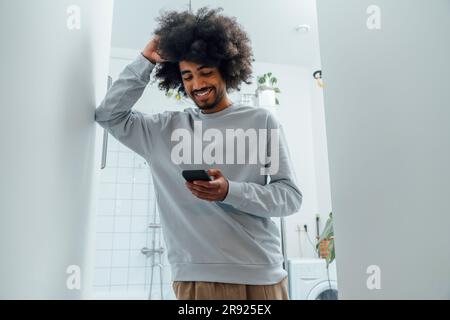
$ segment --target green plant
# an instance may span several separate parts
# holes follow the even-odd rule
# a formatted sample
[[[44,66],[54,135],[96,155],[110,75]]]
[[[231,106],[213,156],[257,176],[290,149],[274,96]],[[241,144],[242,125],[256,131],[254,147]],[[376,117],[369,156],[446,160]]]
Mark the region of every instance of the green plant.
[[[330,212],[329,217],[326,222],[325,226],[320,236],[317,244],[316,247],[317,250],[320,250],[320,247],[321,243],[324,243],[326,247],[326,254],[327,252],[325,259],[326,259],[327,267],[334,261],[335,257],[335,249],[334,236],[333,221],[333,217],[332,212]]]
[[[165,96],[169,98],[173,97],[178,101],[182,100],[182,96],[180,92],[173,90],[175,89],[170,89],[169,91],[165,93]]]
[[[278,82],[277,78],[270,72],[269,72],[257,77],[258,89],[256,90],[267,90],[265,89],[273,90],[277,93],[281,93],[280,89],[274,85],[278,83]],[[275,101],[277,105],[279,105],[279,101],[276,97]]]

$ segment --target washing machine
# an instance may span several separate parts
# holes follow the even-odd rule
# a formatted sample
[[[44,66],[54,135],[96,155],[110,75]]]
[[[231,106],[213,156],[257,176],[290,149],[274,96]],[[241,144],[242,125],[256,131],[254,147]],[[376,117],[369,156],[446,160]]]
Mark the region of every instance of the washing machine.
[[[315,258],[311,259],[303,258],[292,258],[288,260],[289,286],[290,300],[338,300],[338,291],[336,269],[335,261],[331,264],[327,270],[325,259]]]

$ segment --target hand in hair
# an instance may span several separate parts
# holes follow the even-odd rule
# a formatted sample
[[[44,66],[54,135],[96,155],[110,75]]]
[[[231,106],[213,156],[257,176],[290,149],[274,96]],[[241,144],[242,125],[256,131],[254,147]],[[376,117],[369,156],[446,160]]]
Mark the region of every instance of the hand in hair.
[[[148,60],[154,64],[164,62],[168,60],[163,59],[158,53],[159,36],[155,36],[146,46],[142,52],[143,56],[148,59]]]

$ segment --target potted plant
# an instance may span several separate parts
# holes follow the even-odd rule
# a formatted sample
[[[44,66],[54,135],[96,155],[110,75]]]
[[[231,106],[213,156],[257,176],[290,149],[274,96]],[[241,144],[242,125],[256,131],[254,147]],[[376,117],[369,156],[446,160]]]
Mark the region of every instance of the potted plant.
[[[175,104],[177,107],[184,108],[189,106],[192,105],[192,101],[186,97],[185,98],[181,92],[174,89],[169,89],[165,94],[165,95],[168,99],[175,100]]]
[[[327,269],[330,264],[334,261],[335,257],[334,230],[333,229],[333,219],[332,212],[330,212],[329,217],[326,222],[325,226],[319,238],[317,243],[316,248],[319,252],[321,257],[326,259],[326,263]]]
[[[278,81],[276,77],[274,77],[272,73],[269,72],[257,77],[258,86],[256,90],[256,95],[258,99],[258,106],[265,106],[269,107],[272,106],[279,105],[279,101],[275,94],[282,93],[278,87],[275,87]]]
[[[177,101],[181,101],[182,100],[182,96],[180,92],[177,91],[177,92],[173,89],[169,89],[169,91],[165,93],[165,96],[169,98],[174,97]]]
[[[166,97],[170,99],[170,98],[174,98],[176,100],[177,104],[182,104],[189,103],[189,100],[183,96],[180,92],[180,91],[173,89],[169,89],[165,94]],[[153,85],[157,83],[161,83],[161,81],[158,82],[158,81],[154,76],[152,73],[151,78],[149,84],[149,85]]]

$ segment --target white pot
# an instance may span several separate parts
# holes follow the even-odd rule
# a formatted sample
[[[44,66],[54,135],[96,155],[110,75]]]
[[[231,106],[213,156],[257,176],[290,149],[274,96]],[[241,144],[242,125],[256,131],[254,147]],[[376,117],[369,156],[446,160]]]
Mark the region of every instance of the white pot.
[[[258,97],[258,106],[275,106],[276,104],[276,94],[274,89],[265,89],[263,90],[259,90],[257,91]]]

